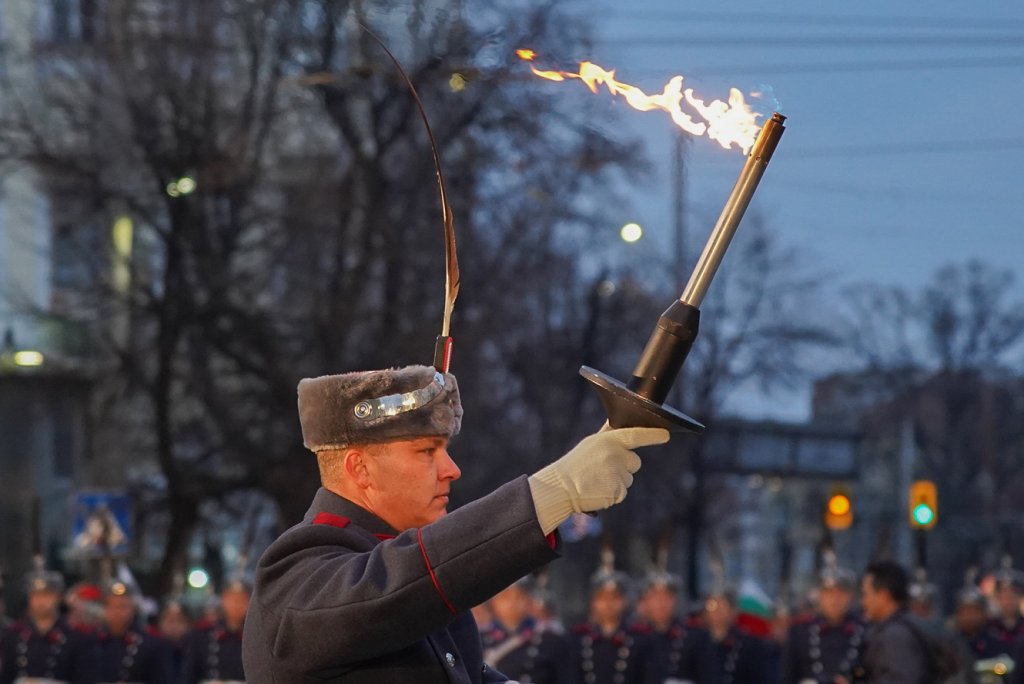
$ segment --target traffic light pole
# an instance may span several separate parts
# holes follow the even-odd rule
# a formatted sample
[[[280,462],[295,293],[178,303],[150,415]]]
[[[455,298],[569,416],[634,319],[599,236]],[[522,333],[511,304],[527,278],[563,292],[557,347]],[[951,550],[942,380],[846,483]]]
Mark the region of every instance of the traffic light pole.
[[[915,531],[916,555],[916,568],[927,569],[927,529],[918,527]]]

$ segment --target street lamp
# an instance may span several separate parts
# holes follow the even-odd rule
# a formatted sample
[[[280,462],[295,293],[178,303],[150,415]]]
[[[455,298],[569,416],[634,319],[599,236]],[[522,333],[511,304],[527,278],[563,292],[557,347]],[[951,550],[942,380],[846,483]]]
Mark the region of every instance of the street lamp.
[[[41,352],[34,350],[22,350],[14,352],[12,359],[16,366],[28,368],[33,367],[39,367],[43,365],[44,361],[44,356]]]
[[[622,240],[628,243],[634,243],[641,239],[643,235],[643,230],[641,226],[633,221],[622,226],[620,230],[620,236]]]
[[[204,589],[209,583],[209,576],[207,572],[201,568],[194,568],[189,571],[187,579],[189,586],[195,589]]]

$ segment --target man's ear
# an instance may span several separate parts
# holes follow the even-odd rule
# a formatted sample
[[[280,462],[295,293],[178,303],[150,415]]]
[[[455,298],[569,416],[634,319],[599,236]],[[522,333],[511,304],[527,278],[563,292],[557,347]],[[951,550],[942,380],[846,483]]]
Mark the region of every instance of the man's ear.
[[[362,447],[355,446],[345,449],[342,458],[342,467],[346,477],[360,488],[365,489],[372,485],[372,478],[369,471],[368,464],[368,453],[366,449]]]

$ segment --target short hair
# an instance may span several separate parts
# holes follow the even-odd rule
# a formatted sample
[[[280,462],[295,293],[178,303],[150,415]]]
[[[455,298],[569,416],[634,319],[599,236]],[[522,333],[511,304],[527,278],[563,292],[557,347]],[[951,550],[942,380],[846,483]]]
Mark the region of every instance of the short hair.
[[[326,449],[316,452],[316,456],[321,479],[321,483],[325,485],[336,482],[342,478],[344,474],[343,462],[345,453],[352,448],[360,449],[372,456],[377,456],[386,452],[389,448],[389,443],[372,443],[368,444],[351,445],[336,449]]]
[[[906,603],[909,597],[909,582],[907,574],[903,567],[894,561],[879,561],[869,564],[865,571],[865,576],[870,578],[871,585],[877,591],[886,590],[895,602],[902,604]]]

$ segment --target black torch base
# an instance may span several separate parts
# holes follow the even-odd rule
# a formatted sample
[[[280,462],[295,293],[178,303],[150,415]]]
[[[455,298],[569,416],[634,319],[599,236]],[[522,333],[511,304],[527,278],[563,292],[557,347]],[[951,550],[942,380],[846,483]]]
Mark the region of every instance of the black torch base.
[[[652,401],[628,389],[625,384],[601,372],[587,366],[581,366],[580,375],[593,385],[608,416],[609,423],[613,428],[632,427],[660,427],[676,432],[684,431],[699,434],[703,432],[705,426],[692,418],[669,406]]]

